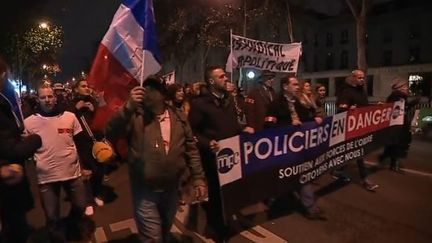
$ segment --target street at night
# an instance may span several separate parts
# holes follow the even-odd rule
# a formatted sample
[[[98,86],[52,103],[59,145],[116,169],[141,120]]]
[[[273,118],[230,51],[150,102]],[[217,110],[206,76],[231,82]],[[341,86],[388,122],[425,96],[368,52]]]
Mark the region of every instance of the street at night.
[[[373,172],[371,176],[380,186],[376,192],[368,192],[359,185],[358,173],[355,163],[350,163],[349,172],[353,179],[351,183],[345,185],[337,183],[328,174],[321,177],[314,186],[315,192],[319,196],[318,203],[325,211],[326,220],[311,221],[303,217],[299,212],[299,204],[290,196],[276,200],[269,211],[264,204],[252,206],[243,210],[242,224],[244,228],[238,227],[241,231],[232,237],[228,242],[236,243],[249,242],[293,242],[300,243],[323,242],[343,243],[347,242],[358,243],[364,242],[377,243],[389,242],[400,243],[408,242],[425,243],[432,241],[432,230],[429,226],[432,222],[432,198],[430,194],[432,190],[432,165],[426,158],[431,157],[430,142],[415,139],[408,157],[404,163],[405,173],[401,174],[390,171],[387,167],[383,168],[377,167],[377,153],[372,154],[368,159],[368,165]],[[113,188],[116,198],[102,207],[97,207],[93,218],[96,224],[96,229],[91,242],[134,242],[135,237],[131,234],[137,231],[132,216],[132,211],[126,165],[121,165],[118,170],[110,174],[110,179],[106,184]],[[203,229],[204,212],[197,210],[189,226],[184,226],[184,212],[178,212],[172,232],[184,242],[213,242],[200,236],[196,232]],[[32,225],[39,229],[34,236],[34,242],[43,242],[45,234],[43,230],[44,219],[39,200],[36,198],[37,208],[30,212],[29,217]],[[68,210],[64,206],[63,215]]]
[[[428,0],[57,0],[15,0],[0,9],[0,243],[176,243],[183,242],[248,243],[432,243],[432,31],[432,1]]]

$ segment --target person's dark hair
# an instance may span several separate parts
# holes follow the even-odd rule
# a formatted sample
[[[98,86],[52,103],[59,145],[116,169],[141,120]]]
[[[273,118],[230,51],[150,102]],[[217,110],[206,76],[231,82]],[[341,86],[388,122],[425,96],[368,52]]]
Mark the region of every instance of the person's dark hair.
[[[319,83],[316,83],[315,90],[316,92],[320,91],[318,90],[323,87],[326,88],[323,84]]]
[[[166,92],[168,100],[175,101],[175,97],[176,93],[179,89],[183,89],[183,86],[179,84],[175,83],[170,85],[167,87],[167,94]]]
[[[262,71],[258,78],[259,82],[259,83],[263,83],[268,80],[270,79],[274,79],[276,77],[275,73],[267,70],[263,70],[265,71]]]
[[[289,79],[291,78],[295,78],[297,77],[293,74],[289,74],[284,76],[280,79],[280,88],[281,92],[283,89],[283,85],[285,84],[289,84]]]
[[[88,82],[87,79],[80,79],[76,81],[72,84],[72,92],[75,92],[75,88],[76,90],[79,86],[81,82],[86,81]]]
[[[213,65],[206,67],[204,75],[205,82],[208,84],[211,77],[212,72],[217,69],[221,69],[224,70],[224,68],[218,65]]]
[[[149,76],[143,83],[143,87],[149,87],[157,90],[163,94],[164,95],[168,94],[167,93],[166,84],[164,80],[156,76]]]

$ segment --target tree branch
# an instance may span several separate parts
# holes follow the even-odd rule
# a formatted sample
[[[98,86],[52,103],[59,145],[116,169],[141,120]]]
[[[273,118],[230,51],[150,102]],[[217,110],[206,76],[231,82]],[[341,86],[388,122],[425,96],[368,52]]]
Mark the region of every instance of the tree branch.
[[[351,1],[352,0],[345,0],[345,1],[350,9],[355,19],[358,20],[359,16],[360,18],[359,14]],[[361,1],[365,2],[363,0]]]
[[[368,0],[362,0],[362,5],[360,15],[362,19],[365,19],[368,9]]]

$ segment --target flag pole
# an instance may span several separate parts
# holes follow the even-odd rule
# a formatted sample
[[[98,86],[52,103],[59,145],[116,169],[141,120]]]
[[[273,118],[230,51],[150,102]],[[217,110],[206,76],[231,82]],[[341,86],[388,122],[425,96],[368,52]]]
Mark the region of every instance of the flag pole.
[[[143,44],[142,57],[142,67],[140,80],[140,84],[141,88],[143,86],[144,78],[145,78],[144,76],[145,60],[145,53],[144,46]]]
[[[233,62],[233,58],[229,58],[232,60],[230,60],[231,64],[231,72],[230,77],[232,83],[233,81],[233,75],[234,69]],[[232,39],[232,27],[230,30],[230,52],[231,56],[233,54]]]

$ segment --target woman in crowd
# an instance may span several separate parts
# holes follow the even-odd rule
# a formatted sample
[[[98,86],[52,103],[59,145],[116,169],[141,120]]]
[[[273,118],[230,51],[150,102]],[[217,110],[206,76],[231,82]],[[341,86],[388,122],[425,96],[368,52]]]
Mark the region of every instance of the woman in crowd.
[[[324,117],[325,115],[324,111],[318,96],[314,94],[313,90],[312,92],[312,87],[309,81],[301,81],[300,83],[300,87],[299,91],[298,96],[299,99],[301,104],[309,110],[310,114],[314,114],[320,116],[320,117]]]
[[[167,87],[167,94],[168,102],[173,106],[181,110],[187,115],[190,109],[190,105],[188,99],[187,101],[183,86],[175,83],[176,84],[172,84]]]

